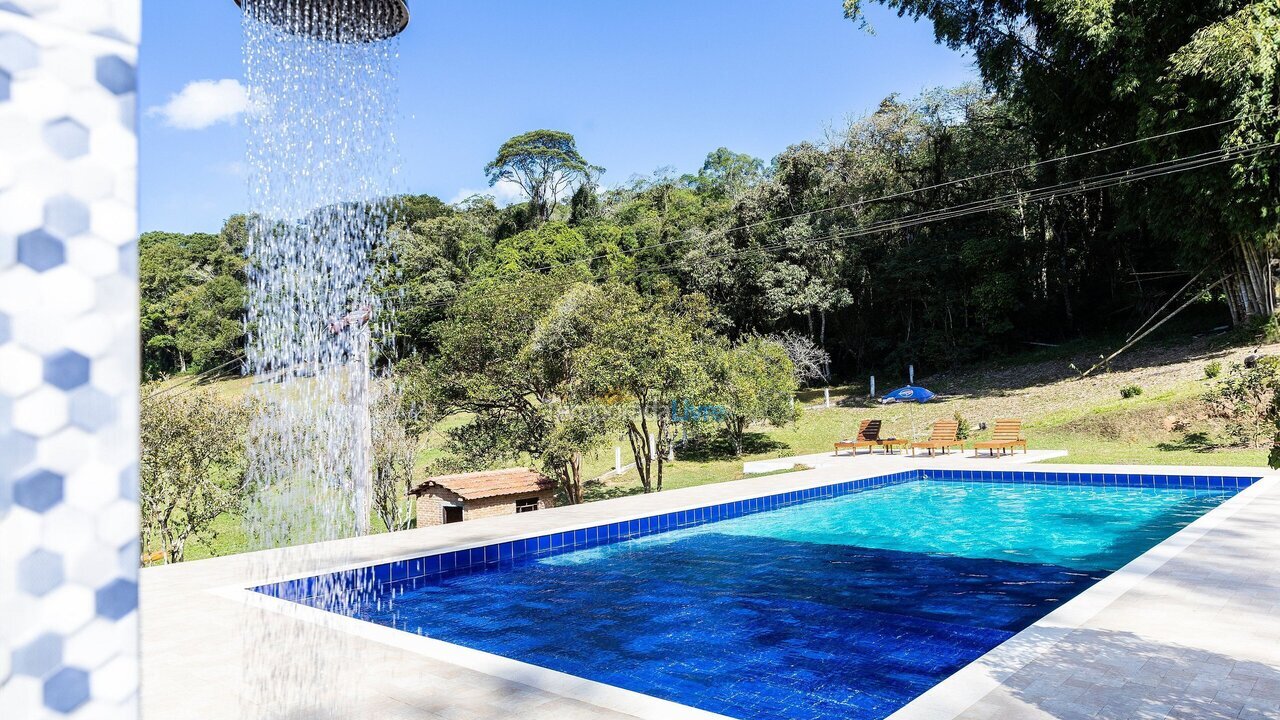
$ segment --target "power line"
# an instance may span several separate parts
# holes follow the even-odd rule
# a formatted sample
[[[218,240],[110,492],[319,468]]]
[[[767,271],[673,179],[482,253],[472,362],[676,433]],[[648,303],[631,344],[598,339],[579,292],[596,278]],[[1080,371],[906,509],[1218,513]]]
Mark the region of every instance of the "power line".
[[[144,400],[153,400],[170,393],[192,383],[195,383],[203,379],[211,376],[221,370],[244,360],[244,356],[242,352],[237,352],[233,359],[218,366],[187,377],[168,387],[162,389],[152,394],[145,397]]]
[[[1143,137],[1085,151],[1064,155],[1009,168],[1005,168],[975,175],[835,206],[761,220],[732,227],[712,230],[709,235],[725,235],[792,220],[843,210],[848,210],[960,184],[1043,167],[1153,141],[1230,124],[1245,118],[1261,115],[1280,108],[1273,106],[1256,112],[1246,112],[1226,119]],[[569,262],[550,263],[539,267],[522,269],[520,273],[539,274],[565,267],[642,253],[689,242],[692,238],[686,236],[632,250],[597,255]],[[464,290],[476,281],[469,281],[459,286],[458,291]]]
[[[805,245],[858,238],[893,230],[902,230],[961,217],[1014,207],[1021,203],[1042,203],[1055,199],[1204,168],[1219,164],[1251,158],[1280,146],[1278,141],[1214,151],[1093,176],[1081,179],[961,204],[935,210],[897,217],[860,228],[802,240],[786,240],[730,250],[703,259],[712,260],[781,248],[798,244]],[[632,277],[680,267],[685,264],[684,260],[635,271]],[[585,280],[576,277],[557,280],[547,278],[547,282],[565,286]],[[456,300],[442,300],[417,306],[421,308],[443,307],[453,304]],[[490,297],[515,297],[519,291],[509,289],[491,293]],[[482,280],[462,284],[460,292]],[[592,276],[592,281],[605,278]]]

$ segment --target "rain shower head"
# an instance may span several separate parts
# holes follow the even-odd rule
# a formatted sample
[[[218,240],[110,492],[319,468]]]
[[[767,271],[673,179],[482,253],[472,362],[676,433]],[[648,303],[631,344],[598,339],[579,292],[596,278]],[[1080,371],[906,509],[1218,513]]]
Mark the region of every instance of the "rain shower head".
[[[248,14],[252,14],[256,19],[280,28],[289,33],[337,43],[363,43],[383,40],[396,36],[408,26],[410,15],[404,0],[234,0]]]

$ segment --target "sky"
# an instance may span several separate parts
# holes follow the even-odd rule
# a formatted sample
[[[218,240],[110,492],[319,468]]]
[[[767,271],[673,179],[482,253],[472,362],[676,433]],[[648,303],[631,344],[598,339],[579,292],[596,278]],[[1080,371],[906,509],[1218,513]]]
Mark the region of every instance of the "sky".
[[[843,18],[840,0],[646,0],[637,3],[612,0],[408,0],[414,20],[400,39],[401,116],[396,123],[401,159],[400,192],[433,194],[449,202],[489,189],[482,169],[508,137],[533,129],[546,128],[573,132],[584,157],[607,170],[602,184],[615,185],[668,166],[680,173],[697,171],[708,152],[722,146],[769,160],[792,143],[821,140],[825,131],[873,111],[884,97],[977,80],[970,58],[935,44],[931,27],[873,7],[870,16],[873,33]],[[145,0],[140,80],[141,121],[141,229],[216,233],[225,218],[246,206],[243,113],[251,109],[243,83],[240,16],[232,0]],[[498,188],[499,200],[514,201],[507,189]]]

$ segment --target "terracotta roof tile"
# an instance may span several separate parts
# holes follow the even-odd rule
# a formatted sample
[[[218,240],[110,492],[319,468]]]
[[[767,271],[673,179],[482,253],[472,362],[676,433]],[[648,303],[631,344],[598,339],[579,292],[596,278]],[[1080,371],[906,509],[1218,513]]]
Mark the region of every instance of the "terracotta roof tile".
[[[412,490],[410,495],[419,495],[433,487],[441,487],[454,493],[465,499],[472,500],[511,495],[536,493],[552,489],[551,481],[535,471],[522,468],[508,469],[438,476],[429,478]]]

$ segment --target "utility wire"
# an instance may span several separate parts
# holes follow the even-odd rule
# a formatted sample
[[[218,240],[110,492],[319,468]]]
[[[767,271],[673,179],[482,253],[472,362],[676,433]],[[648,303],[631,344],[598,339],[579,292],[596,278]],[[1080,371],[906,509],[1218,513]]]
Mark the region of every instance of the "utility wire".
[[[1093,176],[1082,179],[938,209],[894,218],[863,227],[813,238],[781,241],[734,249],[702,258],[712,260],[798,245],[813,245],[818,243],[852,239],[894,230],[900,230],[976,214],[1014,207],[1023,202],[1042,203],[1054,199],[1189,171],[1250,158],[1280,147],[1278,142],[1220,150]],[[687,262],[682,260],[636,271],[633,276],[643,275],[684,266]],[[423,308],[443,307],[453,304],[456,300],[441,300],[417,306]],[[489,297],[515,297],[519,291],[507,290],[490,293]],[[584,280],[576,277],[546,282],[564,286]],[[460,291],[482,281],[478,280],[461,285]]]
[[[814,238],[781,241],[728,250],[721,253],[705,256],[702,260],[724,259],[753,252],[760,253],[797,245],[812,245],[859,238],[890,231],[907,229],[967,216],[1015,207],[1024,203],[1042,203],[1055,199],[1209,167],[1214,165],[1251,158],[1280,147],[1280,141],[1212,151],[1023,191],[1018,191],[980,200],[893,218],[862,227]],[[234,359],[145,398],[151,401],[243,359],[241,355]],[[681,267],[688,261],[683,260],[636,271],[632,277]],[[546,281],[557,286],[567,286],[585,280],[576,277]],[[488,294],[489,298],[515,297],[519,292],[510,289]],[[424,308],[442,307],[453,304],[456,300],[443,300],[418,306]],[[462,285],[458,290],[464,290],[480,281],[472,281]],[[180,397],[198,388],[190,387],[174,397]],[[548,267],[577,265],[588,260]]]
[[[973,181],[1035,169],[1144,143],[1231,124],[1245,118],[1261,115],[1280,108],[1273,106],[1259,111],[1242,113],[1230,118],[1172,131],[1147,136],[1095,149],[1059,156],[1014,167],[1006,168],[872,198],[858,200],[850,203],[761,220],[732,227],[712,230],[709,235],[725,235],[792,220],[843,210],[848,210]],[[551,263],[537,267],[522,269],[522,273],[532,274],[549,272],[558,268],[641,253],[690,242],[692,238],[685,236],[641,248],[593,256],[570,262]],[[474,281],[470,281],[459,286],[459,290],[463,290]]]
[[[173,392],[189,384],[194,383],[211,376],[221,370],[244,360],[244,356],[242,352],[237,352],[233,359],[216,367],[208,369],[182,379],[176,383],[153,393],[145,397],[144,400],[152,400]]]

